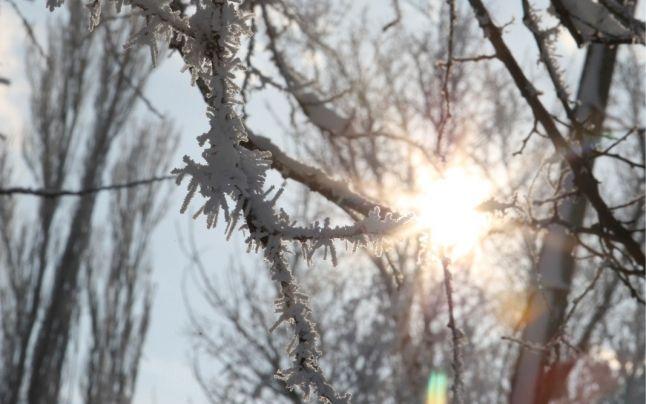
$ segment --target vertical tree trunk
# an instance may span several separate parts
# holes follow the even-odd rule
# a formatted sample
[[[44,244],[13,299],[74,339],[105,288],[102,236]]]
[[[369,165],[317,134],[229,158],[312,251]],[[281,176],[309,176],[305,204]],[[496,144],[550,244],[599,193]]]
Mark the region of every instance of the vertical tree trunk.
[[[97,195],[93,194],[81,199],[76,209],[63,254],[57,266],[52,288],[49,306],[45,312],[43,322],[38,334],[33,354],[28,392],[28,401],[33,404],[50,403],[58,399],[61,385],[62,368],[69,343],[73,313],[77,309],[78,287],[78,276],[80,271],[82,256],[87,249],[91,232],[91,222]],[[93,151],[85,166],[86,171],[82,183],[82,189],[88,189],[98,184],[105,164],[105,158],[110,148],[109,131],[105,130],[97,140]]]
[[[543,346],[554,338],[564,317],[575,264],[572,254],[576,242],[561,226],[553,225],[544,238],[537,267],[537,278],[540,278],[540,290],[535,289],[529,298],[527,313],[533,313],[523,331],[521,340]],[[589,46],[579,84],[577,99],[579,103],[576,113],[578,121],[592,124],[590,134],[571,133],[571,138],[581,139],[584,150],[594,146],[601,133],[607,103],[616,59],[616,48],[600,44],[593,44]],[[521,347],[512,381],[510,400],[511,404],[547,403],[555,390],[564,387],[565,381],[554,372],[543,372],[547,360],[545,352],[539,352]],[[587,201],[583,198],[577,197],[564,200],[559,207],[559,216],[575,227],[582,225]],[[575,189],[572,178],[568,177],[565,182],[563,192],[569,192]]]

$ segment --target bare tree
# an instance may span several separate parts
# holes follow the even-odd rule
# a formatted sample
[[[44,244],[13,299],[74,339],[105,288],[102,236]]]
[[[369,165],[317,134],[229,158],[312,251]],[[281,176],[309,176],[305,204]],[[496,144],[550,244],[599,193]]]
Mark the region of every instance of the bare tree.
[[[145,275],[148,238],[164,209],[158,200],[161,185],[151,182],[140,189],[125,188],[117,192],[105,217],[112,227],[112,245],[94,241],[99,211],[97,193],[85,191],[99,187],[105,181],[122,182],[165,174],[175,134],[167,124],[137,127],[130,122],[152,68],[144,52],[134,49],[123,51],[118,46],[136,27],[127,22],[103,24],[92,33],[86,32],[87,15],[80,0],[68,3],[68,16],[49,25],[47,53],[41,54],[33,44],[26,62],[31,89],[29,126],[23,137],[23,159],[37,187],[48,195],[37,200],[20,199],[8,191],[0,200],[2,215],[2,276],[0,285],[3,333],[0,342],[3,354],[0,375],[0,401],[40,403],[61,401],[65,369],[71,366],[68,349],[79,328],[79,317],[87,313],[82,305],[85,276],[88,286],[93,343],[88,365],[93,371],[88,375],[86,401],[91,402],[129,402],[132,396],[141,347],[146,329],[150,297],[150,282]],[[74,183],[82,190],[74,201],[63,201],[57,193]],[[2,177],[7,189],[11,179],[9,162],[5,161]],[[123,140],[119,156],[110,151],[120,136],[139,140]],[[96,262],[101,254],[113,255],[110,268]],[[146,293],[141,308],[135,305],[139,293]],[[121,346],[123,351],[114,351],[114,344]]]
[[[87,279],[87,294],[91,325],[91,344],[85,379],[85,402],[90,403],[130,403],[134,395],[139,363],[148,326],[153,293],[150,277],[151,264],[147,255],[149,244],[154,228],[166,211],[168,197],[153,184],[145,186],[130,187],[110,194],[110,245],[106,246],[95,239],[91,254],[86,254]],[[168,172],[169,156],[174,147],[175,139],[167,123],[163,121],[157,125],[136,127],[132,138],[122,137],[121,142],[121,153],[112,170],[112,179],[122,181],[132,181],[143,173]]]

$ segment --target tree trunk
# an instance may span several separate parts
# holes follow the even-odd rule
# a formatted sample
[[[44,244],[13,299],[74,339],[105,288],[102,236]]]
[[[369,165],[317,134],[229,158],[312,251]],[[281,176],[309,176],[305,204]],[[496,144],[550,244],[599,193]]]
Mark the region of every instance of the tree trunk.
[[[539,257],[535,279],[540,279],[540,290],[536,286],[529,298],[525,317],[528,321],[522,333],[522,340],[543,347],[555,337],[564,318],[575,265],[573,254],[575,240],[561,226],[553,225],[545,236]],[[616,48],[600,44],[594,44],[589,46],[580,80],[577,98],[579,105],[576,111],[578,121],[592,124],[590,134],[571,133],[571,139],[581,139],[584,151],[592,148],[601,134],[616,58]],[[547,361],[546,352],[539,352],[521,347],[512,379],[510,398],[511,404],[547,403],[556,390],[565,389],[565,380],[555,372],[545,372],[544,367]],[[564,200],[559,207],[560,217],[575,227],[582,225],[586,206],[586,198],[576,197]],[[569,174],[562,189],[565,194],[576,189]]]

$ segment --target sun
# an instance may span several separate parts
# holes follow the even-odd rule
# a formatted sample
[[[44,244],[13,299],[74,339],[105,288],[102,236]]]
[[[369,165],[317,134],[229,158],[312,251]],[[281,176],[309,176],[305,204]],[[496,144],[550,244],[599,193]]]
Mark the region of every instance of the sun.
[[[486,200],[491,195],[491,186],[489,181],[473,172],[459,166],[446,169],[442,175],[432,175],[431,170],[418,169],[416,182],[418,191],[411,195],[404,197],[400,203],[404,209],[412,210],[416,218],[416,227],[428,234],[432,246],[439,248],[451,258],[456,259],[470,252],[484,235],[489,225],[489,216],[477,210],[477,206]]]

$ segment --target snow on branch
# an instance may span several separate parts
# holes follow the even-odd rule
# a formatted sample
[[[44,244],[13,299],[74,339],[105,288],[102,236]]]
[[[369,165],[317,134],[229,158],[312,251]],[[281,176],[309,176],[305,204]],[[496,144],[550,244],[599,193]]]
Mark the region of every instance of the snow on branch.
[[[211,126],[210,130],[198,138],[198,142],[204,149],[202,155],[204,162],[198,163],[185,156],[185,167],[173,171],[179,175],[178,183],[185,174],[191,177],[188,193],[182,208],[185,212],[192,197],[199,190],[206,201],[197,213],[207,216],[207,226],[214,226],[221,210],[224,214],[227,225],[227,235],[231,234],[243,216],[249,233],[248,243],[263,247],[265,257],[271,265],[273,278],[280,284],[281,295],[275,303],[281,321],[288,321],[292,325],[297,343],[290,353],[293,359],[293,367],[278,373],[277,377],[285,381],[290,390],[298,386],[307,396],[313,389],[323,401],[335,402],[348,402],[349,397],[338,395],[328,383],[318,365],[320,353],[317,349],[318,336],[310,319],[311,310],[305,295],[299,293],[292,274],[284,264],[282,257],[283,241],[281,230],[290,220],[284,213],[277,214],[274,210],[275,200],[268,200],[263,190],[267,171],[271,166],[270,153],[245,148],[240,144],[248,139],[244,126],[235,109],[240,91],[234,80],[234,72],[242,68],[239,60],[236,56],[242,34],[250,34],[246,22],[247,18],[233,2],[225,1],[214,11],[200,5],[190,20],[199,26],[212,26],[201,30],[214,32],[212,46],[206,47],[197,67],[193,61],[191,68],[194,78],[199,78],[207,83],[211,91],[210,98],[220,102],[209,106],[208,114]],[[196,54],[183,49],[187,65]],[[235,205],[230,207],[226,199],[232,200]]]
[[[283,238],[301,241],[305,256],[310,264],[313,255],[319,248],[324,248],[325,258],[330,251],[333,264],[337,265],[336,250],[333,240],[344,240],[352,244],[354,252],[360,246],[372,248],[376,255],[381,255],[384,239],[402,231],[410,221],[410,216],[399,217],[390,213],[381,216],[379,207],[375,207],[366,217],[352,225],[331,227],[329,218],[325,219],[322,226],[318,221],[307,227],[289,227],[282,229]]]
[[[317,342],[320,338],[311,317],[311,311],[308,297],[299,291],[293,275],[285,263],[281,250],[274,250],[270,259],[272,263],[272,277],[280,286],[280,295],[275,302],[276,311],[279,315],[277,322],[272,327],[272,331],[283,322],[289,323],[295,332],[294,343],[290,344],[289,354],[293,359],[293,366],[287,369],[279,371],[276,377],[292,389],[295,385],[302,389],[306,399],[310,396],[312,386],[322,400],[332,403],[346,403],[350,402],[349,394],[339,395],[326,380],[318,364],[321,353],[318,349]],[[281,239],[269,240],[269,244],[281,244]]]
[[[410,216],[400,217],[396,217],[391,213],[387,213],[382,219],[379,207],[375,207],[365,218],[352,225],[345,226],[329,227],[330,220],[326,219],[322,227],[318,221],[311,226],[307,227],[287,227],[282,230],[284,237],[302,241],[321,239],[341,239],[352,240],[363,235],[380,237],[388,235],[400,230],[409,220]]]
[[[318,193],[330,201],[345,209],[350,209],[366,216],[377,206],[382,214],[392,213],[391,209],[386,205],[368,199],[352,190],[346,182],[333,179],[321,170],[294,159],[285,153],[268,138],[252,133],[247,128],[248,142],[242,143],[245,147],[255,150],[263,150],[271,153],[272,167],[278,171],[284,178],[288,178],[301,183],[313,191]]]

